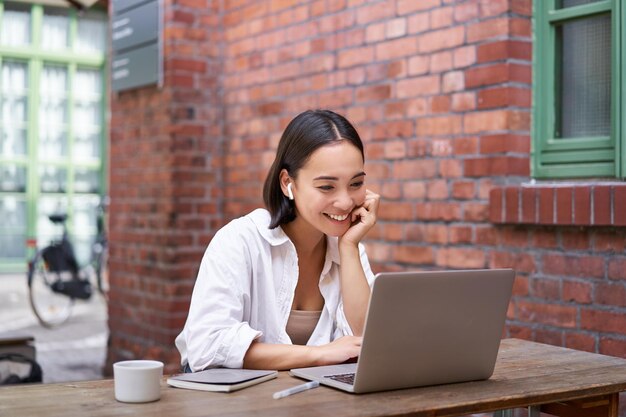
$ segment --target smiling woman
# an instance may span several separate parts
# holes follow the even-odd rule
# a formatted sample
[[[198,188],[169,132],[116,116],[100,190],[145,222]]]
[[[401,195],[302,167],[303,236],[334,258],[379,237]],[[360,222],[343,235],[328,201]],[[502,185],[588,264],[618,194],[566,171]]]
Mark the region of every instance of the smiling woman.
[[[281,137],[274,162],[265,181],[263,195],[267,209],[259,209],[230,223],[218,232],[205,252],[197,278],[185,327],[175,342],[181,354],[181,363],[186,371],[196,371],[212,367],[280,369],[341,363],[359,355],[365,313],[374,276],[361,241],[376,222],[379,196],[365,187],[363,144],[356,130],[343,116],[328,110],[303,112],[291,121]]]

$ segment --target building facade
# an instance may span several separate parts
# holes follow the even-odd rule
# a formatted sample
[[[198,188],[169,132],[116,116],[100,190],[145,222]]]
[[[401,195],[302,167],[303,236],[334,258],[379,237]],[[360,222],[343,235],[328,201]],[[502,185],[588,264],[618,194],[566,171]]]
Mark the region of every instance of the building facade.
[[[79,260],[84,263],[90,258],[89,246],[96,232],[96,208],[106,190],[106,153],[107,121],[104,116],[108,98],[106,87],[107,9],[102,7],[79,12],[64,1],[32,2],[1,1],[0,7],[0,104],[2,111],[0,122],[0,237],[0,272],[24,272],[29,251],[27,241],[43,246],[61,233],[46,217],[50,214],[63,212],[69,215],[68,228],[73,237]]]
[[[111,98],[111,293],[109,362],[132,357],[160,358],[175,372],[179,358],[172,342],[184,324],[195,277],[203,252],[215,231],[226,222],[262,205],[261,185],[282,131],[290,119],[307,108],[328,108],[344,114],[355,124],[365,142],[368,186],[382,195],[378,226],[368,235],[366,244],[374,271],[512,267],[517,274],[505,335],[626,358],[626,195],[622,131],[620,42],[622,7],[620,0],[551,0],[534,3],[530,0],[223,0],[165,0],[164,5],[164,85],[123,92]],[[543,42],[533,45],[533,29]]]

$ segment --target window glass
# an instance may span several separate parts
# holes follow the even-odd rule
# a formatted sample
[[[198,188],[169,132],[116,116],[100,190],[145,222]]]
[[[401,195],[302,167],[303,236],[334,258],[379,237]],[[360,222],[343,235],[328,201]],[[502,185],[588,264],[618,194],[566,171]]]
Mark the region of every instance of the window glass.
[[[2,63],[1,73],[0,96],[0,104],[2,112],[2,116],[0,124],[0,155],[7,157],[19,155],[26,155],[27,151],[27,96],[28,92],[27,69],[28,67],[26,63],[18,62],[7,60]]]
[[[559,8],[565,8],[588,4],[597,2],[602,0],[557,0],[556,3],[556,7]]]
[[[60,50],[67,49],[69,42],[69,19],[67,9],[48,8],[44,8],[41,43],[44,50]]]
[[[604,136],[609,136],[611,131],[611,16],[605,14],[564,23],[557,27],[557,45],[559,46],[556,59],[560,61],[560,70],[557,82],[560,105],[560,116],[557,122],[555,136],[559,138],[570,138]]]
[[[63,193],[67,191],[67,169],[63,167],[53,166],[40,166],[39,171],[40,192],[57,193]]]
[[[26,192],[26,168],[13,164],[6,164],[0,164],[0,191],[11,192]]]
[[[68,155],[67,124],[67,84],[68,80],[67,69],[63,67],[50,65],[44,65],[41,76],[40,85],[39,134],[39,155],[41,160],[60,158]]]
[[[77,24],[77,35],[75,43],[75,49],[79,52],[93,52],[104,53],[106,50],[107,26],[107,17],[105,14],[96,12],[89,11],[79,18]]]
[[[74,191],[77,193],[98,193],[100,189],[100,178],[99,171],[94,169],[83,168],[75,167]]]
[[[78,69],[75,74],[73,90],[74,92],[74,115],[73,120],[74,142],[74,150],[73,155],[75,160],[82,160],[85,158],[99,158],[101,155],[101,137],[102,115],[101,103],[102,97],[102,75],[100,71],[87,69]]]
[[[80,196],[73,199],[73,216],[74,246],[79,264],[85,264],[89,261],[91,254],[91,245],[95,238],[97,230],[96,222],[97,214],[97,207],[100,201],[99,196]]]
[[[8,3],[4,5],[4,10],[2,16],[0,39],[1,44],[7,46],[24,46],[30,43],[31,24],[30,23],[30,6],[26,5]]]
[[[50,243],[51,239],[59,239],[62,231],[61,227],[54,224],[49,220],[48,215],[52,214],[67,213],[68,205],[66,196],[56,196],[44,195],[39,198],[37,202],[37,218],[36,229],[37,243],[38,247],[42,247]]]
[[[0,218],[2,218],[2,222],[0,222],[0,258],[5,259],[23,259],[26,254],[26,247],[25,243],[26,237],[26,203],[23,197],[9,196],[3,196],[0,200]]]

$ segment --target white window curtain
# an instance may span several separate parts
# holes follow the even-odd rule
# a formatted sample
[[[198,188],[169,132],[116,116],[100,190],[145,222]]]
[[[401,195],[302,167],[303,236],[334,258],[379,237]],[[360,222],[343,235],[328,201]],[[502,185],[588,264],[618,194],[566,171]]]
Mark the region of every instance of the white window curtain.
[[[19,46],[28,45],[30,42],[30,17],[29,8],[9,5],[5,5],[2,17],[0,42],[6,46]]]
[[[101,102],[102,96],[102,76],[101,71],[85,69],[78,69],[75,74],[73,87],[74,95],[73,129],[74,135],[74,148],[73,156],[75,160],[80,160],[86,158],[98,158],[101,156],[100,147],[102,120]]]
[[[102,53],[106,52],[107,24],[107,19],[106,14],[94,12],[87,12],[83,17],[79,17],[77,25],[77,33],[75,47],[77,52],[91,53],[92,52]]]
[[[50,65],[44,65],[41,75],[40,84],[39,134],[39,153],[40,159],[52,159],[66,157],[68,154],[67,131],[66,127],[67,117],[67,86],[68,80],[67,69],[63,67]]]
[[[19,155],[26,155],[27,145],[26,125],[27,121],[27,93],[28,89],[27,78],[27,64],[18,62],[4,61],[2,64],[1,75],[0,98],[0,103],[2,114],[2,123],[0,129],[0,155],[8,157]]]
[[[68,48],[69,34],[69,19],[65,10],[51,9],[46,8],[44,12],[42,28],[42,37],[41,41],[43,50],[62,50]]]

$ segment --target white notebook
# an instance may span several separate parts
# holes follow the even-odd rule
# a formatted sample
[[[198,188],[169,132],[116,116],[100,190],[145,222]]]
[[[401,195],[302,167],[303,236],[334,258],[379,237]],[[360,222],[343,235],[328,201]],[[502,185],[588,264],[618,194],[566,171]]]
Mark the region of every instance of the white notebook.
[[[277,377],[278,371],[219,368],[215,368],[197,372],[173,375],[167,379],[167,384],[173,387],[196,390],[219,392],[231,392],[254,385],[258,384]]]

